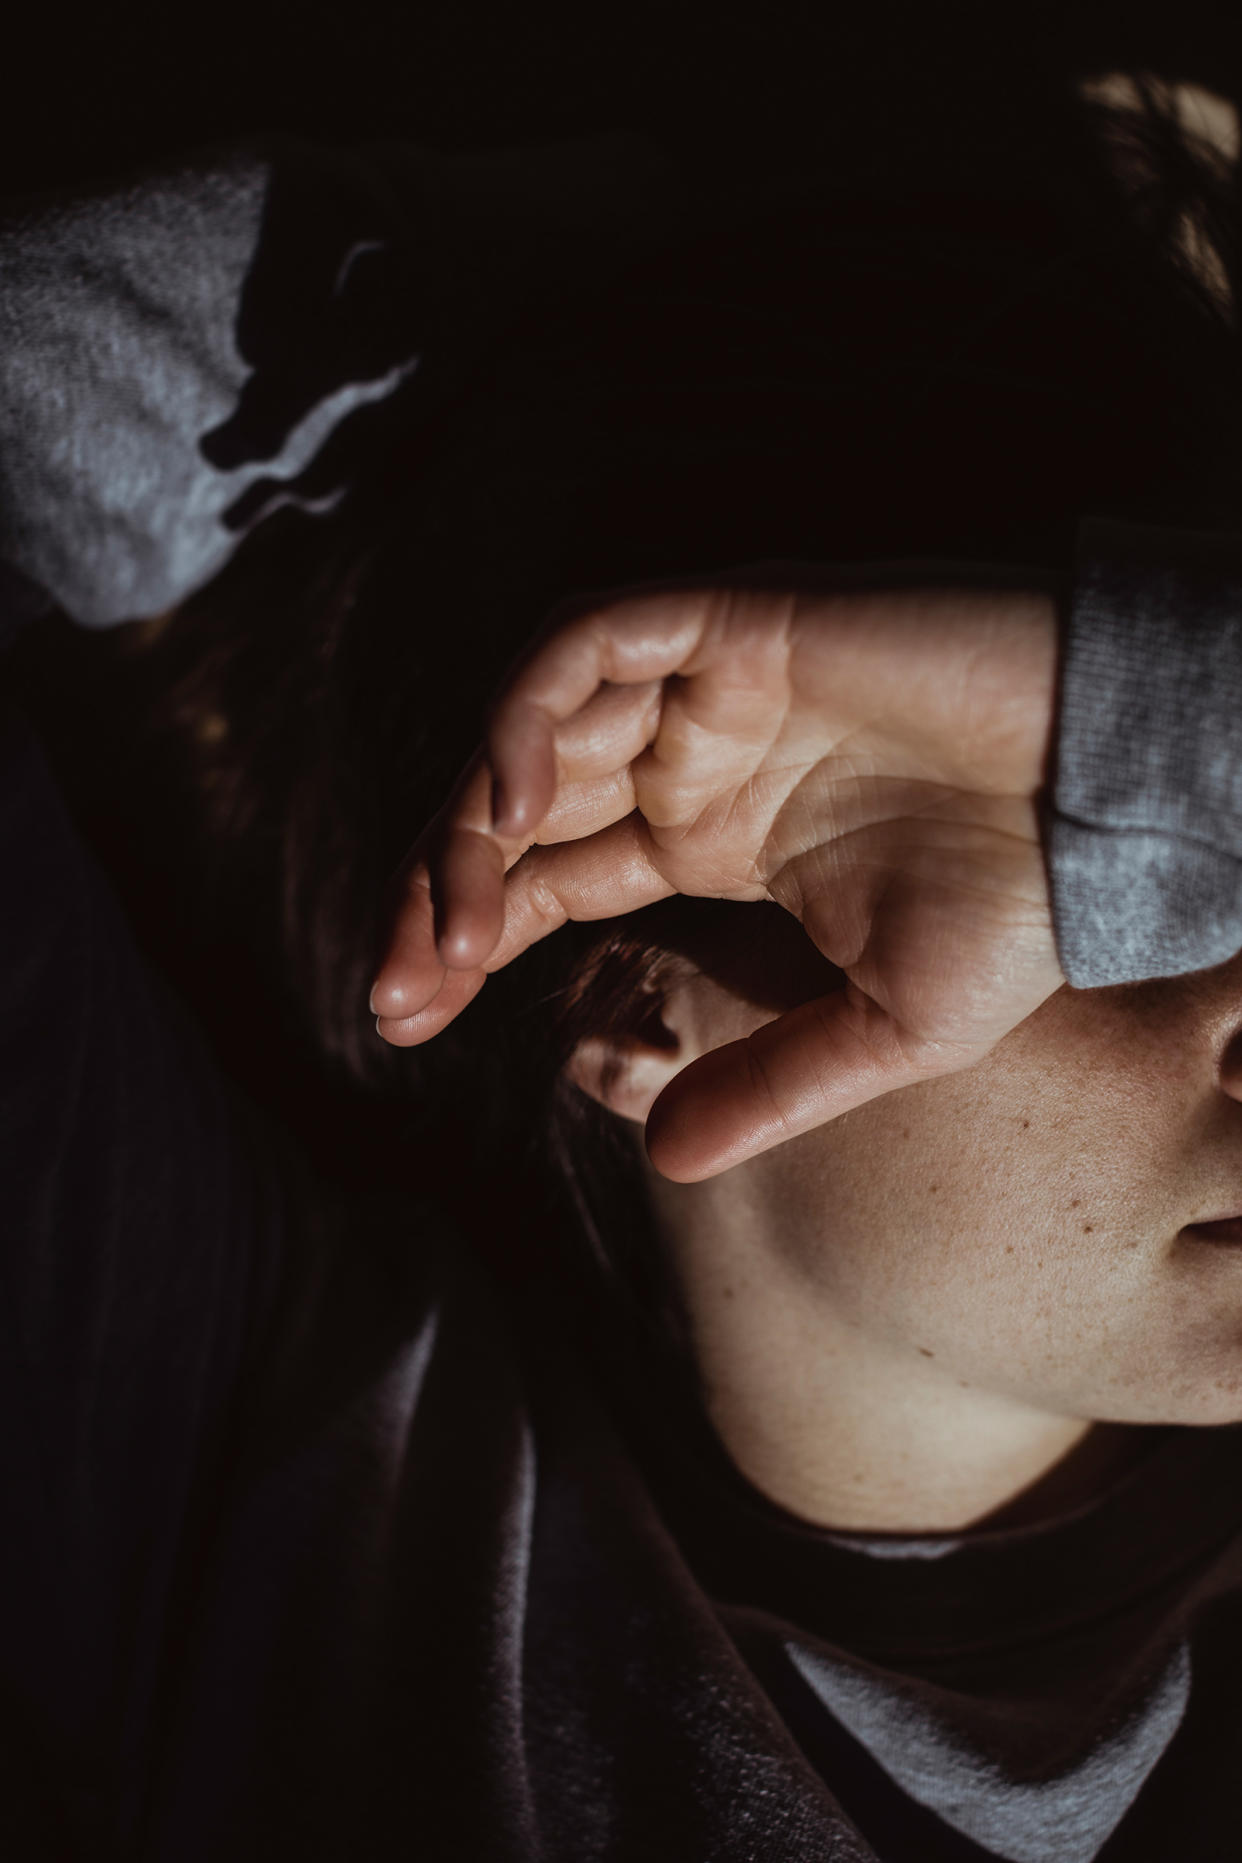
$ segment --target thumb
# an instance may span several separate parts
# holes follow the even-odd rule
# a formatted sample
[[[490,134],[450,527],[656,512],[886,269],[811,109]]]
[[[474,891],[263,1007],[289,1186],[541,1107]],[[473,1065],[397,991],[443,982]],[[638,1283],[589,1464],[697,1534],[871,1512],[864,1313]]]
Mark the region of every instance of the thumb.
[[[903,1030],[887,1011],[852,985],[793,1009],[750,1034],[699,1057],[674,1078],[655,1101],[646,1125],[646,1150],[655,1169],[673,1182],[698,1182],[814,1128],[886,1092],[960,1068],[981,1057],[988,1045],[932,1041]]]

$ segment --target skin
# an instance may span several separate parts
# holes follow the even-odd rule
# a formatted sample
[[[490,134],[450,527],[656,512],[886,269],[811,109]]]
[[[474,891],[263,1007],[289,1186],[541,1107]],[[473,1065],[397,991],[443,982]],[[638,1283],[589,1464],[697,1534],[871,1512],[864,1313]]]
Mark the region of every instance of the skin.
[[[707,1181],[673,1184],[643,1163],[660,1223],[686,1297],[709,1416],[738,1467],[766,1495],[803,1520],[853,1531],[940,1532],[1034,1520],[1082,1501],[1143,1444],[1135,1424],[1224,1424],[1242,1419],[1242,1252],[1184,1234],[1187,1225],[1242,1210],[1242,959],[1196,976],[1084,992],[1063,986],[971,1068],[892,1092]],[[761,981],[799,963],[789,921],[769,928],[748,983],[690,970],[668,991],[662,1017],[675,1042],[666,1049],[627,1044],[615,1082],[603,1087],[604,1039],[585,1042],[571,1065],[574,1079],[633,1125],[637,1160],[644,1111],[678,1067],[717,1043],[744,1035],[777,1012]]]
[[[500,966],[567,918],[609,918],[675,893],[737,903],[738,936],[691,955],[666,984],[658,1046],[600,1029],[572,1059],[575,1082],[627,1121],[688,1307],[708,1413],[742,1474],[795,1516],[842,1529],[928,1533],[1040,1518],[1084,1500],[1146,1441],[1142,1425],[1242,1421],[1242,1248],[1204,1239],[1190,1225],[1242,1215],[1242,959],[1207,973],[1104,990],[1073,991],[1057,967],[1038,821],[1053,710],[1057,620],[1048,593],[944,582],[849,589],[797,565],[785,581],[763,566],[746,582],[627,594],[553,628],[501,694],[487,743],[414,859],[373,1000],[382,1036],[403,1045],[433,1037]]]

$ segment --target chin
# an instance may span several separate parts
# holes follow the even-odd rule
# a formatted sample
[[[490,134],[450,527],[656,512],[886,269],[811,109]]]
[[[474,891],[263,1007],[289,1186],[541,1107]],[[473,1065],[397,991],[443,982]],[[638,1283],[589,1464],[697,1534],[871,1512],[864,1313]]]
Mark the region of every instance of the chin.
[[[1134,1408],[1109,1420],[1150,1425],[1174,1425],[1192,1427],[1217,1427],[1242,1423],[1242,1363],[1236,1369],[1232,1368],[1206,1380],[1188,1381],[1175,1397],[1170,1397],[1168,1391],[1153,1393],[1149,1402],[1139,1410]]]
[[[1188,1406],[1187,1414],[1167,1418],[1166,1421],[1193,1426],[1213,1427],[1242,1423],[1242,1389],[1221,1390],[1213,1389],[1204,1395],[1197,1406]]]

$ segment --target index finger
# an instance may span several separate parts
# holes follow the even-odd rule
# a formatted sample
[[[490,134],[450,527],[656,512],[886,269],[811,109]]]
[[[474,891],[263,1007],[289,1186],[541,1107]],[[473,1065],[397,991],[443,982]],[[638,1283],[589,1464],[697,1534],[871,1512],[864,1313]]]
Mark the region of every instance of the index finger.
[[[550,636],[515,674],[495,708],[487,735],[487,758],[493,773],[492,823],[495,833],[512,837],[533,833],[553,801],[556,773],[554,738],[557,727],[573,717],[603,684],[630,685],[662,680],[685,666],[703,638],[721,594],[708,589],[671,589],[626,597],[583,614]]]

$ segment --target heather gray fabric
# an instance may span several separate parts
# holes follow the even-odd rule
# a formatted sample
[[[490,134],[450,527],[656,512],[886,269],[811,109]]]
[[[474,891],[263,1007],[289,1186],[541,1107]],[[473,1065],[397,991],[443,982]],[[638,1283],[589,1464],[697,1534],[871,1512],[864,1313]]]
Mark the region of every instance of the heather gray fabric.
[[[81,624],[102,626],[164,612],[213,577],[250,529],[283,503],[316,513],[334,509],[375,444],[378,429],[348,419],[392,398],[432,353],[432,385],[476,366],[499,330],[541,302],[591,290],[729,198],[643,136],[613,133],[527,151],[454,154],[386,143],[338,153],[271,136],[65,198],[50,197],[0,209],[0,547],[10,624],[53,601]],[[24,599],[10,603],[12,577],[24,579]]]
[[[269,162],[239,153],[212,166],[192,165],[135,181],[101,197],[46,203],[11,216],[0,230],[3,271],[0,316],[0,553],[80,622],[94,626],[160,613],[215,575],[240,540],[225,516],[260,477],[288,483],[304,469],[345,414],[392,392],[417,360],[412,356],[373,381],[345,384],[302,413],[274,454],[220,472],[204,458],[199,442],[233,413],[250,370],[236,343],[242,292],[257,249],[271,177]]]
[[[1080,988],[1178,975],[1220,963],[1242,948],[1242,536],[1172,531],[1091,519],[1083,524],[1064,634],[1059,734],[1046,835],[1058,951],[1067,979]]]
[[[864,1745],[898,1786],[954,1828],[1008,1863],[1044,1863],[1053,1854],[1059,1863],[1090,1863],[1115,1831],[1178,1730],[1190,1700],[1191,1668],[1188,1647],[1180,1643],[1155,1686],[1146,1688],[1116,1728],[1054,1777],[1017,1781],[967,1741],[956,1738],[950,1721],[937,1715],[936,1691],[912,1686],[896,1687],[866,1669],[831,1660],[790,1642],[788,1656],[828,1710]]]

